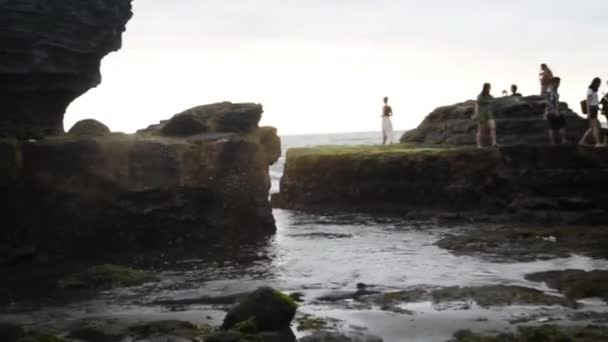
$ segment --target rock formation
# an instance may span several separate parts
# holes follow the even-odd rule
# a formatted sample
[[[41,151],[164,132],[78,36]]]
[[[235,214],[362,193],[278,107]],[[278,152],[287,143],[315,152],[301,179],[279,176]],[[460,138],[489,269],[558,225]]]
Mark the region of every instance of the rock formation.
[[[527,97],[507,97],[497,98],[493,106],[496,119],[498,140],[499,144],[507,145],[520,144],[544,144],[548,142],[547,132],[548,126],[544,118],[545,102],[543,97],[537,96]],[[470,119],[474,112],[475,101],[468,101],[457,104],[438,108],[428,115],[416,129],[406,132],[401,139],[402,143],[440,144],[457,145],[476,145],[475,136],[477,129],[477,123]],[[566,118],[568,125],[567,129],[570,141],[574,142],[579,140],[588,127],[586,120],[580,117],[569,108],[567,104],[561,103],[561,111]]]
[[[96,120],[92,119],[86,119],[77,122],[68,132],[69,135],[78,136],[101,136],[106,135],[111,133],[109,128],[104,124]]]
[[[6,222],[13,222],[0,230],[0,245],[35,246],[37,250],[50,254],[98,255],[112,251],[163,250],[171,247],[204,251],[204,246],[217,242],[264,236],[274,233],[275,225],[268,199],[270,186],[268,168],[280,154],[280,142],[273,128],[257,128],[262,106],[223,103],[206,107],[214,110],[207,118],[213,122],[224,122],[230,116],[232,122],[248,122],[247,130],[238,125],[224,124],[207,128],[205,133],[172,137],[150,134],[123,134],[49,137],[36,142],[21,142],[6,139],[0,143],[0,187],[6,204],[0,211]],[[260,108],[255,111],[236,111],[240,108]]]
[[[362,147],[292,149],[288,150],[284,175],[281,181],[281,192],[272,199],[276,207],[321,210],[339,209],[373,211],[387,210],[406,215],[426,210],[433,212],[451,211],[489,215],[494,219],[510,219],[521,218],[525,220],[538,218],[564,222],[606,222],[608,217],[604,204],[608,199],[608,194],[601,189],[608,189],[608,148],[581,148],[574,146],[544,146],[518,145],[496,149],[458,148],[422,148],[395,146],[390,148]]]
[[[0,137],[36,138],[63,133],[63,117],[66,109],[73,100],[101,82],[100,62],[105,55],[121,48],[121,37],[127,22],[131,17],[131,0],[59,1],[35,0],[9,0],[0,2],[0,97]]]

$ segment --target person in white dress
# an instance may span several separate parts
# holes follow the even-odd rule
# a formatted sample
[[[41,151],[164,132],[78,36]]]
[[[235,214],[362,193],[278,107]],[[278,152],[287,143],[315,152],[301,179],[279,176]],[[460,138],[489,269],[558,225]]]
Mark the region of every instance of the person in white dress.
[[[392,123],[391,118],[393,115],[392,107],[388,105],[388,97],[383,97],[384,104],[382,112],[382,125],[383,141],[383,145],[389,145],[393,143],[394,136]]]

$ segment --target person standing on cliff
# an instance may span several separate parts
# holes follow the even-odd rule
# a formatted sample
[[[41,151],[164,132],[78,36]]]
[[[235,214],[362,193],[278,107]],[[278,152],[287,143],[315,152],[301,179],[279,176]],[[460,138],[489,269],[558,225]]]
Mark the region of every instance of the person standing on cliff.
[[[601,85],[601,78],[595,78],[592,82],[588,89],[587,94],[586,101],[588,120],[589,124],[589,128],[584,135],[579,143],[581,145],[588,145],[587,141],[590,136],[593,137],[593,145],[598,146],[602,146],[600,138],[600,134],[601,126],[598,116],[599,110],[599,97],[598,93]]]
[[[549,127],[549,138],[551,144],[556,144],[556,134],[559,134],[562,144],[566,144],[566,123],[564,115],[561,112],[559,108],[560,102],[560,97],[558,90],[562,80],[558,77],[552,78],[552,84],[549,92],[547,96],[547,103],[545,113],[545,119],[547,120]]]
[[[520,93],[518,93],[518,86],[514,84],[512,85],[511,86],[511,96],[518,97],[522,97],[522,94]]]
[[[552,83],[551,83],[554,76],[551,70],[545,63],[541,64],[541,70],[539,74],[539,78],[541,86],[541,96],[547,96],[549,92]]]
[[[477,120],[478,126],[476,141],[479,148],[483,147],[482,140],[484,131],[489,130],[493,147],[497,147],[496,129],[496,125],[493,111],[491,107],[493,100],[494,99],[490,93],[491,89],[491,85],[489,83],[485,83],[481,92],[477,98],[477,101],[475,107],[475,112],[473,118]]]
[[[393,112],[392,108],[388,104],[388,97],[384,97],[383,101],[384,105],[382,111],[382,121],[383,145],[388,145],[392,144],[393,140],[393,128],[391,118],[393,116]]]

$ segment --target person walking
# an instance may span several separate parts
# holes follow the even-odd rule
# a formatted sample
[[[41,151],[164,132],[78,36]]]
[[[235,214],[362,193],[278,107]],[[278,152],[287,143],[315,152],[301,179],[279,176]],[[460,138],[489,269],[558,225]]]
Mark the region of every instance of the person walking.
[[[601,127],[598,116],[599,110],[599,97],[598,93],[601,85],[601,79],[596,77],[593,80],[588,89],[586,99],[587,113],[589,125],[589,128],[584,135],[579,143],[581,145],[589,145],[587,142],[589,137],[593,137],[593,142],[591,145],[602,146],[600,138],[600,133]]]
[[[548,93],[551,85],[551,82],[554,76],[553,77],[553,73],[551,70],[545,63],[541,64],[541,70],[539,74],[539,78],[541,87],[541,96],[547,96]]]
[[[494,99],[490,93],[491,89],[491,84],[485,83],[481,92],[477,98],[477,101],[475,107],[475,112],[473,118],[477,121],[478,127],[476,139],[477,145],[479,148],[483,147],[482,139],[483,137],[483,132],[489,130],[493,147],[497,147],[496,129],[496,125],[493,112],[491,106]]]
[[[549,138],[551,144],[556,144],[556,135],[559,135],[561,144],[567,144],[566,135],[566,121],[564,116],[559,109],[560,101],[560,96],[558,91],[562,80],[558,77],[554,77],[547,97],[547,103],[545,113],[545,119],[547,120],[549,127]]]
[[[382,111],[382,121],[383,145],[388,145],[392,144],[394,136],[393,129],[391,118],[393,116],[393,112],[392,108],[388,103],[388,97],[384,97],[383,101],[384,105]]]

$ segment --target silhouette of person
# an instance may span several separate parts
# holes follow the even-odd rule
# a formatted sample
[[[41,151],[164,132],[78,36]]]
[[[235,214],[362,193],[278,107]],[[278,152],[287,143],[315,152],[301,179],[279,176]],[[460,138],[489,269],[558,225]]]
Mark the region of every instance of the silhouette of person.
[[[511,86],[511,96],[517,96],[521,97],[523,95],[517,92],[518,90],[518,86],[514,84],[512,85]]]
[[[581,145],[587,145],[587,141],[590,136],[593,138],[593,145],[597,146],[601,146],[600,134],[601,132],[601,125],[598,118],[599,108],[599,97],[598,92],[601,85],[601,79],[596,77],[593,80],[588,89],[587,94],[586,100],[588,120],[589,124],[589,128],[584,135],[579,143]]]
[[[551,81],[553,78],[553,74],[551,70],[545,63],[541,64],[541,70],[539,74],[539,78],[541,86],[541,95],[545,97],[548,93],[551,85]]]
[[[382,145],[388,145],[392,144],[393,140],[393,128],[391,118],[393,116],[393,112],[392,108],[388,103],[388,97],[384,97],[383,101],[384,105],[382,111],[382,126],[383,140]]]
[[[478,124],[477,136],[476,137],[477,145],[480,149],[483,145],[482,143],[483,131],[487,129],[490,131],[492,146],[497,147],[496,129],[496,125],[493,112],[491,106],[494,99],[490,93],[491,89],[491,84],[485,83],[481,92],[477,98],[475,109],[474,119],[476,119]]]
[[[545,117],[549,126],[549,138],[551,144],[556,144],[556,134],[559,134],[562,144],[567,143],[566,136],[566,121],[564,116],[561,112],[559,107],[560,103],[560,96],[558,92],[561,81],[560,77],[554,77],[552,80],[552,84],[549,92],[547,95],[547,103],[545,113]]]

